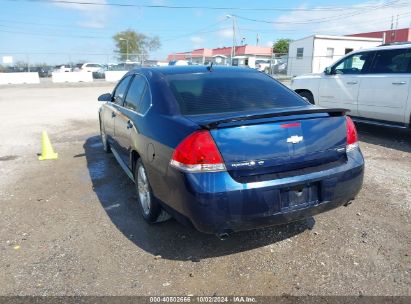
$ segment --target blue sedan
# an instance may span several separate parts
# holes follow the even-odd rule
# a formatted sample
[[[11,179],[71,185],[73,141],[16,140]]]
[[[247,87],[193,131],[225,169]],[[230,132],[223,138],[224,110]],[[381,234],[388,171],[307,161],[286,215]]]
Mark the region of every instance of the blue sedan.
[[[325,109],[312,105],[274,79],[253,69],[230,67],[213,67],[197,66],[142,68],[130,71],[119,81],[112,93],[103,94],[99,98],[103,103],[99,111],[100,131],[104,150],[113,154],[128,176],[135,182],[137,193],[137,202],[141,208],[141,214],[150,223],[164,221],[172,216],[180,222],[191,225],[200,231],[224,236],[234,231],[246,230],[295,221],[350,203],[361,189],[363,180],[364,162],[358,143],[357,133],[354,125],[344,109]]]

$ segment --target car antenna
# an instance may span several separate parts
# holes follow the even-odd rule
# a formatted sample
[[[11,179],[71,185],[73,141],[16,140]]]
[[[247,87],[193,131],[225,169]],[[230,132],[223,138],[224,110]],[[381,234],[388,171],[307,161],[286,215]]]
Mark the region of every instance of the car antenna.
[[[211,63],[208,67],[207,65],[207,70],[210,72],[212,72],[213,62],[211,62]]]

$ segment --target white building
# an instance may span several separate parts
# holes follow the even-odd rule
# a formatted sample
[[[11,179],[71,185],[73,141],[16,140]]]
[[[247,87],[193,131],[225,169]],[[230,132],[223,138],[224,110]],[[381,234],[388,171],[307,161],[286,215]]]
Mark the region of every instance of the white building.
[[[323,72],[325,68],[329,66],[343,56],[348,53],[354,50],[374,47],[382,44],[382,39],[376,38],[353,37],[343,36],[315,35],[290,42],[289,48],[287,71],[287,75],[294,76],[310,73],[319,73]]]

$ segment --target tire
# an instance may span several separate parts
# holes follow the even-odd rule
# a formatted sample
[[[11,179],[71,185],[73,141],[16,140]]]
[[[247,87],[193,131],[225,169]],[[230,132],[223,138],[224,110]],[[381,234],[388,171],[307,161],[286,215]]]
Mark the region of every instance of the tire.
[[[100,131],[101,141],[103,145],[103,149],[106,153],[110,153],[111,151],[110,145],[107,140],[107,136],[104,130],[101,125],[101,122],[100,124]]]
[[[302,91],[297,93],[302,97],[307,99],[311,104],[315,104],[313,96],[311,92],[307,91]]]
[[[162,209],[160,204],[157,199],[153,196],[152,189],[146,173],[146,170],[141,160],[142,159],[138,159],[134,167],[134,174],[135,184],[137,195],[137,201],[141,211],[142,216],[147,222],[151,224],[165,221],[171,218],[171,217],[166,211]]]

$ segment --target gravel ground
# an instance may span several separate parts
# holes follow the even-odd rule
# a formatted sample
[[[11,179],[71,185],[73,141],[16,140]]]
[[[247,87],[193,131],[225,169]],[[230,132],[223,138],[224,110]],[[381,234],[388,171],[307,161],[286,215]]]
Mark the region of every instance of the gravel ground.
[[[0,87],[1,124],[0,133],[0,283],[0,295],[214,295],[284,295],[411,295],[411,194],[411,136],[409,132],[359,125],[359,132],[366,165],[364,188],[351,206],[340,208],[297,223],[236,234],[224,241],[183,226],[173,220],[159,225],[147,225],[139,215],[133,185],[110,154],[104,154],[98,137],[97,96],[111,90],[113,85],[102,82],[90,85],[47,85]],[[36,155],[40,150],[40,132],[47,129],[55,149],[59,154],[59,160],[39,162]]]

